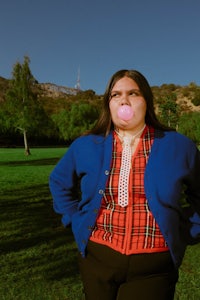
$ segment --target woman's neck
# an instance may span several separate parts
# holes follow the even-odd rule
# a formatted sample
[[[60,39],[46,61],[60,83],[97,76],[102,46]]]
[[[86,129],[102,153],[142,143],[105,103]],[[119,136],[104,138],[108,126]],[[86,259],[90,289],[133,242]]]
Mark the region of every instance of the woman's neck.
[[[131,139],[135,139],[135,138],[140,136],[141,135],[143,131],[146,126],[146,124],[141,124],[143,125],[139,127],[139,126],[133,130],[125,130],[118,128],[115,129],[116,133],[123,139],[125,137],[127,137]]]

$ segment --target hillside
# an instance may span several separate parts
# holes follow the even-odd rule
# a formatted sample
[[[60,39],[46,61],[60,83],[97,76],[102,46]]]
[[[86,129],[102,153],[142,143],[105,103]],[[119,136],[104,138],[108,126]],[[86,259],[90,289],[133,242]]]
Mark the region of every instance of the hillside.
[[[34,88],[36,89],[34,90],[38,93],[39,97],[44,98],[44,97],[49,98],[53,98],[53,99],[66,97],[67,99],[69,95],[76,95],[77,91],[76,89],[57,85],[52,83],[37,83]],[[5,94],[9,86],[9,80],[4,78],[0,76],[0,102],[5,100]]]
[[[173,84],[167,84],[169,85],[163,84],[162,86],[158,87],[152,87],[153,92],[155,100],[155,103],[158,107],[161,102],[161,101],[167,97],[172,97],[175,95],[176,102],[182,112],[200,112],[200,87],[195,84],[192,83],[187,86],[177,86]]]
[[[195,111],[200,112],[200,87],[193,83],[192,83],[187,86],[177,86],[173,84],[164,84],[160,87],[156,86],[152,87],[153,93],[154,93],[155,101],[156,106],[159,106],[161,99],[163,99],[167,96],[174,94],[176,95],[176,102],[180,107],[181,110],[187,112]],[[45,107],[52,106],[53,102],[56,104],[57,100],[59,105],[60,99],[65,102],[70,101],[72,96],[77,95],[77,90],[73,88],[61,86],[51,83],[37,83],[34,87],[38,95],[38,98],[43,102],[45,102]],[[0,76],[0,102],[5,101],[5,93],[9,86],[9,80],[4,78]],[[95,94],[91,89],[88,95],[91,96],[91,91]],[[195,103],[197,105],[194,105],[194,99],[196,100]]]

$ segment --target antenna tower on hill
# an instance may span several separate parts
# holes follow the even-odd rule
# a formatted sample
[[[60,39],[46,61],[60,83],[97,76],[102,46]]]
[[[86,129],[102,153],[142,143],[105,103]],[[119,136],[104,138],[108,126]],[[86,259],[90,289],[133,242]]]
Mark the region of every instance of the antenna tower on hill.
[[[75,87],[79,92],[81,90],[80,81],[80,69],[79,67],[78,72],[77,81]]]

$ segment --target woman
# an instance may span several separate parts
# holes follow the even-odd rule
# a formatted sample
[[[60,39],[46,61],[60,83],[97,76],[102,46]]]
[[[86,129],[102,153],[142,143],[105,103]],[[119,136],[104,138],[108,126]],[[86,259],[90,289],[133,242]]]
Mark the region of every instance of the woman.
[[[90,132],[75,140],[50,175],[50,187],[54,202],[54,210],[63,216],[62,221],[65,227],[71,223],[74,235],[80,254],[79,259],[80,271],[83,282],[86,300],[166,300],[174,299],[175,286],[178,279],[178,270],[183,258],[186,246],[200,241],[200,154],[194,143],[186,137],[160,124],[154,112],[152,91],[145,77],[136,70],[120,70],[112,76],[105,93],[102,113],[96,125]],[[81,196],[77,196],[78,186],[80,186]],[[183,192],[185,196],[183,201]]]

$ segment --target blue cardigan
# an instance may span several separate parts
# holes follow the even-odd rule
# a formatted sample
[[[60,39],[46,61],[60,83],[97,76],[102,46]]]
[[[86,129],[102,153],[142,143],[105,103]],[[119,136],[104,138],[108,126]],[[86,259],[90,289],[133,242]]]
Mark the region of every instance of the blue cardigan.
[[[178,268],[182,261],[186,247],[189,244],[200,242],[200,153],[195,144],[188,138],[176,132],[164,132],[155,130],[155,137],[145,172],[144,181],[145,191],[149,207],[152,212],[169,247],[174,264]],[[79,250],[84,257],[88,240],[94,227],[110,170],[112,153],[113,137],[112,132],[106,137],[94,135],[83,136],[76,139],[71,145],[68,150],[55,167],[50,176],[50,188],[53,199],[54,210],[58,213],[62,215],[62,222],[65,226],[72,225],[72,230]],[[184,194],[185,206],[182,200]]]

